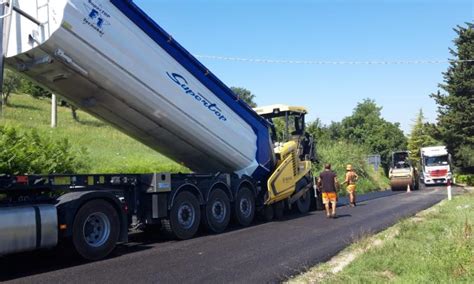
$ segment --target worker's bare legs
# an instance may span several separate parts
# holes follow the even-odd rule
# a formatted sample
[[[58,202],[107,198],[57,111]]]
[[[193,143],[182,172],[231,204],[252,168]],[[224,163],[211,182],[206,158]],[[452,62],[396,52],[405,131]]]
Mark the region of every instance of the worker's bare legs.
[[[330,203],[328,202],[323,205],[325,205],[326,215],[328,217],[332,216],[331,215],[330,213],[330,209],[329,207]]]
[[[335,202],[331,202],[332,208],[332,212],[331,216],[334,217],[336,217],[336,202],[334,201]]]
[[[355,202],[355,192],[353,191],[349,193],[350,203],[350,204],[352,207],[356,205]]]

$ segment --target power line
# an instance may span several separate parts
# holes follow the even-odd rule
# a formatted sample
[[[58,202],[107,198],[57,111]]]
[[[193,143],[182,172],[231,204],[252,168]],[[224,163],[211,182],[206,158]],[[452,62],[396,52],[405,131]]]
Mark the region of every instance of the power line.
[[[235,57],[231,57],[208,55],[194,55],[198,58],[203,59],[207,59],[225,61],[244,62],[248,63],[271,64],[291,64],[314,65],[397,65],[420,64],[439,64],[454,63],[474,62],[474,59],[464,60],[404,60],[382,61],[373,60],[363,61],[329,61],[307,60],[291,60],[269,59],[247,58]]]

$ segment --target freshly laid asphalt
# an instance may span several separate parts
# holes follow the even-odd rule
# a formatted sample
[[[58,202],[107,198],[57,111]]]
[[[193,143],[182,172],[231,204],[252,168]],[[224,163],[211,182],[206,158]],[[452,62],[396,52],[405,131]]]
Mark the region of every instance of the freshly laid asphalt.
[[[286,216],[283,220],[266,223],[259,223],[247,228],[233,228],[219,235],[211,235],[203,234],[193,239],[185,241],[170,241],[140,233],[132,234],[128,244],[119,246],[110,258],[94,262],[86,262],[79,259],[71,251],[58,248],[53,250],[13,255],[0,258],[0,281],[9,281],[26,283],[151,283],[246,283],[279,282],[304,271],[314,265],[327,260],[351,243],[368,234],[376,233],[392,225],[400,219],[414,214],[433,205],[446,198],[446,187],[428,187],[411,193],[386,191],[370,193],[359,197],[358,207],[353,208],[346,206],[347,199],[341,198],[337,212],[339,219],[327,219],[321,210],[304,215],[293,214]],[[454,188],[454,192],[460,192],[461,188]]]

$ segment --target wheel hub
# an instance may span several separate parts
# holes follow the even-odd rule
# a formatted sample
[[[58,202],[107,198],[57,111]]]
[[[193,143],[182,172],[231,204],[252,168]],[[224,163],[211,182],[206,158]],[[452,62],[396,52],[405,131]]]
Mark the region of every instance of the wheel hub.
[[[89,215],[84,223],[83,231],[83,235],[84,239],[89,246],[96,247],[100,247],[109,239],[111,227],[109,218],[103,213],[101,212],[96,212]]]
[[[224,204],[221,200],[217,200],[213,203],[212,208],[212,212],[213,218],[219,222],[223,222],[225,218],[226,214],[226,210],[227,210]]]
[[[186,229],[188,229],[193,226],[195,219],[195,214],[194,209],[191,205],[187,203],[184,203],[179,207],[178,212],[178,221],[181,226]]]
[[[243,216],[245,217],[249,217],[251,213],[251,209],[250,202],[248,199],[241,199],[240,202],[240,210]]]

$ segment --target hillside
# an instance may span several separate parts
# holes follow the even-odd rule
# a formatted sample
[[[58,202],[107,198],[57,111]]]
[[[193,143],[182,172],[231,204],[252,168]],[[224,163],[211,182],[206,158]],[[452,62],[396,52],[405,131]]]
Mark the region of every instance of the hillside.
[[[86,148],[90,169],[87,173],[136,173],[168,171],[177,172],[184,172],[188,170],[146,146],[120,132],[112,127],[81,111],[78,111],[79,123],[73,120],[70,109],[65,107],[58,107],[58,128],[50,128],[50,100],[44,99],[35,99],[29,96],[14,94],[9,101],[10,105],[4,108],[0,116],[0,126],[14,126],[19,130],[35,129],[40,135],[49,136],[55,139],[67,138],[74,148]]]

